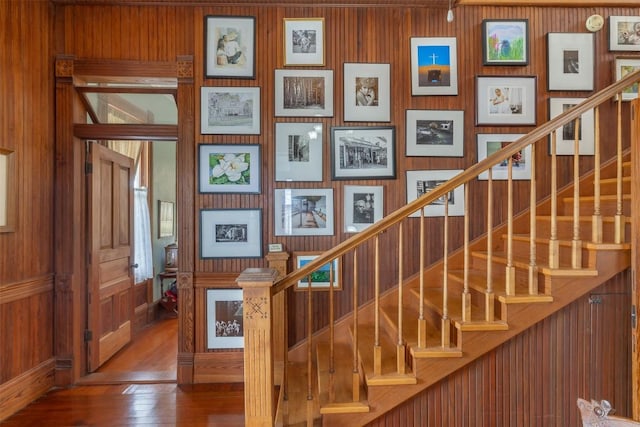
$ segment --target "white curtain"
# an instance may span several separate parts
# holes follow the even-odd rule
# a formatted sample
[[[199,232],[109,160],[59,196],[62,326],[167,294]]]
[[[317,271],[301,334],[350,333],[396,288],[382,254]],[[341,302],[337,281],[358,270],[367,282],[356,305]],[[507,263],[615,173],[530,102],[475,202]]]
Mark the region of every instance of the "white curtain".
[[[153,278],[153,260],[152,255],[151,232],[149,209],[147,199],[147,188],[135,188],[134,207],[134,249],[134,264],[139,265],[134,270],[135,283],[139,283],[149,278]]]

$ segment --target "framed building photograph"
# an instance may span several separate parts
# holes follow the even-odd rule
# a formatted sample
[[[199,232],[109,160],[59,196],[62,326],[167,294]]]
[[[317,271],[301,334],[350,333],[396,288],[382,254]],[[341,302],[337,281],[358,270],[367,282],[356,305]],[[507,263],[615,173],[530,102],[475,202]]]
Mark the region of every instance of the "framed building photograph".
[[[462,172],[462,170],[411,170],[406,172],[407,200],[408,204],[420,197]],[[428,205],[424,207],[424,217],[437,217],[444,216],[445,212],[445,204],[448,200],[448,216],[464,216],[464,186],[461,185]],[[409,216],[414,217],[420,217],[420,212],[419,210]]]
[[[346,185],[344,188],[344,232],[349,233],[353,233],[360,232],[381,219],[384,215],[383,208],[384,204],[383,197],[384,186],[368,186]]]
[[[356,63],[344,63],[344,121],[390,122],[390,64]]]
[[[284,66],[324,66],[324,18],[283,18],[284,34]]]
[[[298,281],[295,285],[294,290],[299,291],[307,291],[310,283],[311,291],[329,291],[331,285],[334,290],[342,290],[342,284],[341,275],[342,275],[340,258],[337,258],[329,262],[313,272],[308,276]],[[317,258],[322,253],[318,252],[294,252],[295,269],[301,268]]]
[[[261,190],[261,156],[260,145],[256,144],[199,144],[199,193],[246,193],[259,194]]]
[[[319,122],[313,123],[275,123],[275,181],[323,181],[323,124]]]
[[[206,16],[204,25],[205,35],[205,77],[210,78],[255,78],[255,17],[247,16]]]
[[[275,235],[296,236],[323,235],[334,235],[334,215],[333,188],[315,188],[313,189],[276,189],[274,200]]]
[[[275,116],[303,117],[333,117],[333,70],[297,70],[275,70]]]
[[[262,258],[262,209],[201,209],[200,214],[200,258],[204,259],[211,258]]]
[[[523,136],[525,134],[478,134],[477,137],[478,162],[480,162]],[[512,156],[512,180],[531,180],[531,145]],[[508,158],[505,158],[498,164],[492,168],[492,180],[508,180]],[[488,172],[484,171],[478,176],[478,180],[488,180]]]
[[[175,212],[175,203],[167,201],[158,200],[158,238],[170,237],[174,235],[174,228],[175,220],[174,222]]]
[[[609,31],[609,51],[640,51],[640,16],[610,16],[608,29]]]
[[[395,126],[383,126],[381,127],[331,127],[331,167],[333,180],[374,179],[392,179],[396,177],[395,162]]]
[[[412,95],[458,95],[457,72],[457,45],[455,37],[413,37],[410,39]]]
[[[482,43],[483,65],[527,65],[529,61],[529,24],[528,19],[486,19],[482,21]]]
[[[614,64],[615,70],[615,77],[616,81],[621,79],[630,73],[640,69],[640,56],[620,56],[615,58]],[[622,90],[622,100],[624,101],[636,99],[638,96],[638,82]]]
[[[537,78],[533,76],[512,77],[508,76],[476,76],[476,125],[536,125],[536,99],[537,95],[536,88]]]
[[[575,143],[576,131],[578,134],[579,144],[578,149],[580,155],[594,155],[595,151],[595,134],[594,113],[593,109],[582,114],[580,118],[579,125],[577,129],[575,120],[568,123],[561,128],[555,131],[556,139],[556,155],[574,155],[575,151],[574,147]],[[549,98],[549,119],[552,119],[565,112],[585,100],[587,98]],[[550,145],[552,135],[550,135]],[[552,153],[550,148],[549,153]]]
[[[590,91],[594,90],[595,52],[594,33],[547,33],[548,71],[548,90],[579,90]]]
[[[242,289],[206,289],[207,336],[207,349],[239,349],[244,348],[243,307],[243,294]]]
[[[440,110],[406,110],[406,156],[463,157],[464,120],[464,111]]]
[[[260,87],[208,87],[201,87],[201,134],[260,134]]]

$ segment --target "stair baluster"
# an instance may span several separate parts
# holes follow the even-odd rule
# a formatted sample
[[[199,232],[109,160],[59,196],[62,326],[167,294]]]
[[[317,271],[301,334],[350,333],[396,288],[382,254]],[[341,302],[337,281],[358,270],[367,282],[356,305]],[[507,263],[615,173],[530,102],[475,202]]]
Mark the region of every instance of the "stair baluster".
[[[515,296],[515,268],[513,264],[513,156],[511,155],[508,159],[508,176],[507,183],[508,187],[507,208],[507,262],[505,276],[505,292],[507,296]]]
[[[379,235],[375,235],[374,263],[375,268],[374,281],[374,305],[375,303],[374,313],[374,376],[380,376],[382,372],[381,366],[382,364],[382,359],[380,341],[380,278]]]
[[[471,296],[469,290],[469,261],[470,257],[469,242],[469,186],[465,184],[464,189],[464,233],[463,242],[464,260],[463,283],[462,308],[462,322],[471,322]]]
[[[403,223],[399,222],[398,243],[398,309],[397,332],[397,340],[396,357],[397,373],[403,375],[406,373],[405,353],[405,347],[403,333],[403,292],[404,286],[402,286],[403,282],[403,259],[404,253],[403,246],[404,242],[403,235]]]
[[[492,259],[493,255],[493,202],[493,168],[488,168],[487,201],[487,251],[486,274],[485,308],[485,319],[487,322],[491,322],[495,319],[494,308],[493,273],[492,271],[493,263]]]
[[[358,357],[358,353],[357,349],[359,348],[358,333],[358,311],[359,306],[358,291],[359,287],[358,266],[357,247],[353,254],[353,334],[352,357],[353,364],[352,367],[352,398],[353,402],[360,402],[360,387],[359,385],[360,381]]]
[[[580,154],[579,150],[580,132],[580,119],[579,117],[575,119],[574,128],[574,145],[573,168],[574,178],[573,182],[574,187],[573,196],[573,226],[572,249],[572,257],[571,268],[578,269],[582,268],[582,241],[580,237],[580,179],[579,160]]]
[[[420,269],[419,274],[419,306],[418,329],[418,340],[417,344],[418,348],[426,348],[426,320],[424,314],[425,303],[424,302],[424,288],[425,286],[424,277],[425,243],[424,210],[420,208],[420,231],[419,266]]]
[[[441,323],[441,347],[445,349],[449,348],[451,345],[451,334],[449,321],[448,308],[448,260],[449,256],[448,252],[449,244],[448,240],[449,222],[448,206],[449,194],[444,194],[444,228],[443,245],[444,249],[443,260],[443,299]]]
[[[617,177],[616,204],[615,227],[615,243],[619,244],[624,242],[624,238],[625,234],[624,230],[625,226],[625,222],[622,213],[623,208],[622,201],[622,174],[623,164],[622,141],[622,111],[621,113],[622,105],[622,92],[620,92],[617,97]]]
[[[600,134],[599,112],[600,112],[599,106],[594,108],[594,120],[595,124],[594,133],[594,141],[595,145],[594,150],[594,211],[592,219],[592,243],[603,243],[603,221],[601,213],[601,179],[600,175],[601,169]]]
[[[557,191],[558,187],[557,178],[557,132],[551,132],[551,153],[552,157],[551,162],[551,191],[550,189],[551,200],[550,215],[551,213],[550,224],[549,253],[549,268],[554,269],[559,267],[559,246],[557,224]]]
[[[536,220],[537,213],[536,170],[536,156],[531,154],[530,159],[531,176],[530,185],[530,212],[529,216],[530,220],[529,225],[530,232],[529,241],[529,247],[530,259],[528,271],[528,283],[529,295],[538,295],[538,282],[537,251],[537,245],[536,241],[537,237]],[[533,148],[531,151],[536,152]]]

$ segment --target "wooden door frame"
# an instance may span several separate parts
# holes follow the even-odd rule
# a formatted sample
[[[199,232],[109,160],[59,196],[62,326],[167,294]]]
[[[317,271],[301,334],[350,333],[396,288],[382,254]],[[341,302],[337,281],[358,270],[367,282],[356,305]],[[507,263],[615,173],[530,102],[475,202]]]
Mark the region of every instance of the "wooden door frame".
[[[632,295],[632,317],[635,312],[635,318],[632,318],[631,343],[632,383],[631,389],[632,401],[632,416],[634,420],[640,420],[640,353],[638,349],[640,334],[638,326],[638,309],[640,305],[640,293],[638,289],[638,273],[640,269],[640,224],[636,221],[631,221],[631,242]],[[631,177],[631,211],[630,216],[636,218],[640,210],[640,184],[639,180],[640,174],[640,99],[636,99],[631,102],[630,115]]]

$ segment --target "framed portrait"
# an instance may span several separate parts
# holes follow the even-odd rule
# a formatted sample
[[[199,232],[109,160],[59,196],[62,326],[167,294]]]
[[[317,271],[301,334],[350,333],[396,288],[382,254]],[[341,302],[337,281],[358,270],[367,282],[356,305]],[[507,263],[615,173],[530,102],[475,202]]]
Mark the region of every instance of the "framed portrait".
[[[609,51],[640,51],[640,16],[609,16]]]
[[[379,220],[384,216],[383,207],[383,186],[363,186],[345,185],[344,190],[344,232],[349,233],[360,232]]]
[[[464,120],[464,111],[460,110],[455,111],[449,110],[406,110],[406,156],[463,157]]]
[[[628,74],[640,69],[640,56],[630,57],[632,56],[620,56],[615,58],[614,64],[615,68],[615,75],[616,81],[621,79]],[[638,97],[638,83],[636,83],[626,88],[622,92],[622,101],[632,100]]]
[[[313,189],[276,189],[274,200],[275,235],[299,236],[316,235],[334,235],[334,219],[333,188],[315,188]]]
[[[476,125],[536,125],[536,99],[537,95],[536,88],[537,78],[533,76],[514,77],[506,76],[476,76]]]
[[[431,191],[438,186],[462,172],[462,170],[411,170],[406,172],[407,198],[407,203],[411,202]],[[423,208],[425,217],[435,217],[444,216],[445,212],[445,204],[448,199],[448,216],[464,216],[464,186],[461,185]],[[412,217],[420,217],[420,212],[419,210],[410,215]]]
[[[318,122],[314,123],[275,123],[275,181],[323,181],[323,123]]]
[[[255,17],[247,16],[205,16],[204,28],[205,32],[205,77],[210,78],[255,78]]]
[[[201,134],[260,134],[260,87],[208,87],[201,87]]]
[[[15,151],[0,147],[0,233],[7,232],[14,232],[17,215],[17,189],[16,166],[15,167],[16,158]]]
[[[246,193],[259,194],[261,190],[261,158],[260,145],[256,144],[199,144],[199,193]]]
[[[207,349],[225,349],[244,348],[243,311],[243,294],[242,289],[206,289],[207,336]]]
[[[395,162],[395,126],[383,126],[381,127],[331,127],[331,167],[333,180],[372,179],[392,179],[396,177]]]
[[[174,235],[174,227],[175,207],[175,203],[167,201],[158,200],[158,238],[170,237]]]
[[[344,121],[390,122],[390,64],[354,63],[344,63]]]
[[[412,37],[410,41],[411,55],[411,67],[412,95],[457,95],[458,91],[457,78],[457,46],[455,37],[440,38],[436,37]]]
[[[523,136],[525,134],[478,134],[477,137],[478,162],[485,159]],[[512,156],[512,180],[527,180],[531,179],[531,145]],[[508,158],[504,158],[501,162],[492,168],[492,180],[508,180]],[[488,172],[484,171],[478,176],[478,180],[488,180]]]
[[[483,65],[527,65],[529,61],[529,24],[528,19],[486,19],[482,21],[482,43]]]
[[[284,66],[324,66],[324,18],[283,18],[284,32]]]
[[[201,259],[214,258],[262,258],[262,209],[201,209],[200,214],[200,255]]]
[[[311,291],[328,291],[332,285],[334,290],[342,290],[341,267],[340,257],[333,260],[329,262],[296,283],[294,290],[299,291],[307,291],[310,283]],[[296,269],[303,267],[310,262],[316,259],[320,254],[320,252],[296,252],[294,255]]]
[[[548,71],[548,90],[581,90],[590,91],[594,90],[595,50],[594,33],[547,33]]]
[[[275,116],[303,117],[333,117],[333,70],[275,70]]]
[[[579,143],[578,149],[580,155],[594,155],[595,149],[595,136],[594,113],[593,109],[582,114],[580,118],[579,125],[577,129],[575,119],[555,131],[556,139],[556,155],[574,155],[575,151],[574,147],[575,143],[576,132],[578,133]],[[549,118],[552,119],[565,112],[585,100],[587,98],[549,98]],[[550,145],[552,135],[550,135]]]

